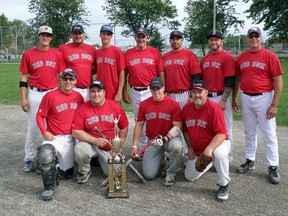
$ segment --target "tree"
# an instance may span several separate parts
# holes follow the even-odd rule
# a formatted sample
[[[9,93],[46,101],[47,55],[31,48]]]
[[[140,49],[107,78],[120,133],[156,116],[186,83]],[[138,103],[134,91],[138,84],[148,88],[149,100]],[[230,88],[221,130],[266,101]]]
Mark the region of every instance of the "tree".
[[[28,7],[30,13],[35,13],[36,17],[28,21],[31,25],[35,32],[36,33],[39,27],[43,25],[49,25],[53,30],[53,39],[51,43],[52,46],[57,47],[61,44],[68,42],[70,38],[71,28],[72,25],[78,23],[76,24],[88,25],[87,17],[90,13],[85,6],[84,0],[72,0],[68,1],[64,0],[30,0]]]
[[[1,55],[9,54],[8,47],[9,49],[11,42],[12,44],[12,38],[10,29],[10,25],[7,17],[6,17],[3,12],[2,15],[0,17],[0,46],[1,44],[0,50],[1,54],[0,52],[0,58],[4,57]]]
[[[187,6],[183,9],[189,16],[184,18],[185,26],[185,35],[188,41],[192,43],[201,45],[203,55],[205,55],[205,45],[207,44],[207,40],[206,36],[213,28],[213,6],[214,0],[187,0]],[[233,26],[236,30],[239,24],[242,28],[244,21],[240,20],[236,17],[237,14],[235,8],[235,4],[231,4],[234,2],[238,2],[238,0],[218,0],[216,7],[216,29],[224,33],[227,33],[227,29]]]
[[[162,39],[162,45],[157,47],[161,49],[163,45],[163,39],[159,33],[159,30],[164,27],[166,27],[169,29],[176,29],[180,24],[178,20],[174,20],[177,16],[177,10],[175,6],[172,6],[171,0],[111,0],[105,0],[105,5],[102,9],[106,10],[106,14],[108,14],[108,19],[115,25],[119,25],[128,28],[128,29],[123,30],[121,34],[126,37],[134,35],[140,27],[144,27],[147,31],[151,39],[149,44],[160,44]],[[158,42],[156,41],[153,40],[158,40]]]
[[[277,38],[281,39],[286,38],[288,37],[288,1],[286,0],[252,0],[252,4],[251,4],[249,9],[245,11],[245,13],[249,13],[248,18],[252,18],[253,19],[255,24],[259,24],[263,22],[264,22],[264,30],[269,30],[268,35],[272,37],[273,38]],[[250,1],[248,0],[244,0],[242,1],[246,3]]]

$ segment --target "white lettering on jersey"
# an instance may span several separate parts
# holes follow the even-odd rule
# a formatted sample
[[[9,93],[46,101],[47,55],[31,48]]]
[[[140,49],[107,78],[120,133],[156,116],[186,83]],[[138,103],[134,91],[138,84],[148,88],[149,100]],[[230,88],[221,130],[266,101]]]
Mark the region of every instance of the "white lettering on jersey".
[[[69,61],[72,61],[76,59],[79,59],[79,54],[73,54],[69,56],[68,57]]]
[[[153,61],[154,63],[153,59],[147,58],[143,58],[142,61],[142,63],[145,63],[153,65]]]
[[[168,60],[164,62],[164,65],[165,67],[172,64],[172,60]]]
[[[159,119],[164,119],[169,121],[171,118],[171,114],[168,114],[160,112],[159,115]]]
[[[115,60],[110,58],[105,58],[104,62],[110,64],[110,65],[114,65]]]
[[[206,128],[206,124],[208,123],[200,119],[198,119],[197,122],[197,126],[199,126],[203,128]]]
[[[186,120],[185,123],[186,126],[189,127],[200,126],[198,127],[206,128],[207,122],[200,119],[197,120],[197,124],[196,125],[196,120],[194,119],[190,120]]]
[[[47,67],[51,67],[55,68],[56,66],[56,62],[50,61],[46,61],[46,65]]]
[[[96,122],[99,122],[99,117],[97,116],[93,116],[87,119],[87,123],[90,125]]]
[[[194,120],[196,119],[191,119],[193,120],[186,120],[185,123],[186,127],[190,127],[195,126],[196,121]]]
[[[58,105],[56,107],[57,112],[61,112],[68,109],[68,104],[66,103]]]
[[[104,122],[102,121],[109,122],[113,122],[113,114],[109,115],[111,116],[105,115],[101,115],[101,121]]]
[[[174,64],[184,65],[184,60],[180,59],[174,59]]]
[[[103,62],[103,58],[101,57],[100,56],[97,60],[97,64],[98,64]]]
[[[221,64],[217,62],[212,62],[211,67],[213,67],[219,69]]]
[[[140,64],[141,62],[142,61],[138,58],[139,59],[134,59],[130,61],[130,65],[133,66],[137,64]]]
[[[83,54],[85,53],[81,54],[82,59],[85,59],[92,60],[92,56],[88,54]]]
[[[252,67],[256,67],[261,69],[265,69],[264,68],[266,64],[265,63],[257,62],[253,62],[252,65]]]
[[[155,119],[156,119],[156,112],[150,112],[152,113],[145,114],[145,116],[146,120]]]
[[[32,64],[32,65],[34,69],[41,67],[43,67],[44,64],[43,61],[38,61]]]
[[[78,108],[78,104],[76,103],[72,103],[71,101],[70,105],[70,109],[77,109]]]
[[[240,65],[240,68],[241,70],[250,66],[250,62],[248,61],[244,62]]]
[[[205,62],[202,67],[204,68],[202,69],[208,68],[210,66],[210,62]]]

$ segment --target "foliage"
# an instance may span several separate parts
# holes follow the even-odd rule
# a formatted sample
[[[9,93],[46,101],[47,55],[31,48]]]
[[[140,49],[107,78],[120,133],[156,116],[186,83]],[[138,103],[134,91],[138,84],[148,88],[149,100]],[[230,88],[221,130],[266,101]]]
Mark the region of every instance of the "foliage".
[[[122,31],[122,35],[126,37],[133,36],[140,27],[144,27],[147,31],[151,39],[150,44],[160,44],[160,50],[161,48],[161,42],[163,39],[159,33],[159,29],[166,27],[169,29],[175,29],[180,25],[179,21],[175,20],[177,16],[177,10],[175,6],[172,6],[171,0],[111,0],[105,0],[105,5],[103,8],[106,12],[108,19],[115,25],[119,25],[128,28]]]
[[[36,34],[39,27],[43,25],[49,25],[53,30],[53,39],[51,43],[51,46],[57,47],[61,44],[68,42],[70,37],[71,30],[71,26],[76,23],[78,24],[87,25],[88,23],[87,17],[90,13],[85,6],[84,0],[72,0],[68,1],[64,0],[30,0],[28,7],[30,13],[35,13],[35,18],[31,19],[28,21]]]
[[[159,50],[160,51],[162,52],[165,46],[163,37],[161,35],[158,29],[156,29],[153,34],[150,38],[149,43],[148,43],[150,46],[157,47]]]
[[[268,35],[272,37],[273,38],[278,38],[280,39],[287,38],[288,34],[288,1],[286,0],[252,0],[252,4],[251,4],[249,9],[244,12],[249,13],[248,17],[253,19],[255,24],[259,24],[263,22],[264,24],[264,30],[269,30],[269,31]],[[250,1],[248,0],[244,0],[242,1],[246,3]]]
[[[201,44],[202,48],[203,55],[205,55],[205,45],[207,44],[207,40],[205,36],[213,29],[213,16],[214,0],[187,0],[187,4],[184,10],[189,16],[184,18],[185,26],[185,35],[188,41],[194,44]],[[237,30],[238,26],[244,27],[243,26],[244,21],[240,20],[236,17],[237,14],[235,8],[235,4],[231,4],[234,2],[238,2],[238,0],[218,0],[216,7],[216,20],[215,25],[216,29],[221,31],[225,34],[229,28],[233,26]]]

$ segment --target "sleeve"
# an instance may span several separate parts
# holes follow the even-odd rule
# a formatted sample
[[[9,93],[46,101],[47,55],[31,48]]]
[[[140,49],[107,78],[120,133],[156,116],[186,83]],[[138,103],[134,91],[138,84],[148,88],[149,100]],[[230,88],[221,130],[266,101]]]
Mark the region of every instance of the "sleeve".
[[[118,61],[117,67],[118,73],[123,70],[125,69],[125,62],[124,55],[121,50],[120,48],[117,53],[117,63]]]
[[[144,107],[145,105],[142,101],[139,106],[138,114],[137,117],[137,121],[141,121],[139,122],[143,121],[146,121],[144,110]]]
[[[45,124],[45,118],[47,117],[48,113],[48,108],[49,102],[47,93],[43,98],[39,106],[36,117],[36,121],[39,128],[42,134],[43,134],[48,131],[47,130]]]
[[[157,74],[159,74],[159,73],[164,71],[164,64],[162,56],[160,52],[156,49],[157,53]]]
[[[121,115],[120,120],[118,125],[120,129],[124,129],[128,127],[129,124],[128,119],[125,112],[121,106],[119,106],[120,112]]]
[[[179,103],[176,102],[174,105],[175,109],[174,107],[173,113],[172,120],[173,121],[179,122],[182,121],[182,116],[181,109]]]
[[[85,116],[84,116],[81,114],[86,112],[83,112],[83,108],[82,110],[81,107],[77,109],[74,115],[72,126],[72,131],[73,129],[78,130],[84,130],[85,126]]]
[[[231,76],[235,76],[236,74],[236,65],[235,60],[232,55],[227,54],[226,58],[224,60],[225,63],[223,64],[224,66],[223,70],[224,74],[223,74],[225,78]]]
[[[22,57],[19,71],[23,74],[28,74],[29,72],[29,58],[27,52],[24,52],[24,53]]]
[[[193,52],[191,52],[190,57],[190,67],[189,65],[190,74],[193,75],[202,73],[197,57]]]
[[[57,50],[58,65],[58,73],[59,73],[63,72],[66,68],[66,67],[63,56],[62,57],[62,53],[60,53],[57,49],[56,52]]]
[[[213,119],[213,127],[216,134],[227,134],[226,124],[225,122],[224,113],[220,108],[219,106],[219,109],[215,109]]]

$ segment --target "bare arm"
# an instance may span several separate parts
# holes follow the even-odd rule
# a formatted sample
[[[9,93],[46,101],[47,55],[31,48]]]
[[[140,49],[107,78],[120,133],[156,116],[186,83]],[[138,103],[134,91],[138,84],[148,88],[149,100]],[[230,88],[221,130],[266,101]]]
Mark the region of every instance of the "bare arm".
[[[274,77],[273,76],[274,91],[274,95],[271,106],[268,107],[266,114],[267,118],[270,119],[276,117],[278,111],[278,107],[280,100],[281,94],[282,96],[283,86],[283,82],[281,74],[280,76]]]
[[[183,133],[185,141],[188,147],[188,158],[191,160],[195,159],[196,156],[195,156],[193,148],[192,148],[189,136],[189,133],[187,132],[185,132]]]
[[[114,99],[116,102],[120,103],[122,98],[123,89],[125,80],[125,73],[123,69],[122,71],[120,71],[119,75],[118,88],[117,93]],[[127,89],[127,86],[126,87]]]
[[[234,110],[234,111],[239,112],[240,112],[237,101],[237,99],[240,89],[241,76],[237,76],[235,79],[235,82],[233,92],[232,106]]]
[[[29,106],[28,101],[26,97],[26,87],[20,87],[20,93],[21,107],[24,112],[27,112],[29,110]],[[20,77],[20,82],[28,82],[28,75],[26,74],[22,74]]]
[[[225,140],[226,136],[226,134],[218,134],[214,136],[214,137],[206,148],[203,153],[208,156],[211,156],[212,154],[215,149],[216,148],[221,145],[224,140]]]
[[[99,147],[103,147],[108,144],[109,146],[110,142],[106,139],[102,138],[96,138],[91,135],[85,131],[81,130],[72,130],[72,133],[73,137],[79,140],[95,145]]]
[[[125,78],[123,88],[123,101],[128,104],[132,103],[131,102],[131,100],[127,90],[128,86],[127,87],[128,83],[128,73],[129,72],[125,71]]]
[[[143,126],[145,122],[144,121],[138,122],[140,121],[137,121],[134,128],[133,137],[132,149],[131,150],[130,156],[133,157],[135,156],[137,152],[137,148],[138,144],[142,131]]]
[[[159,78],[161,78],[162,82],[163,80],[164,86],[165,84],[165,75],[164,71],[160,71],[162,72],[159,72]]]

